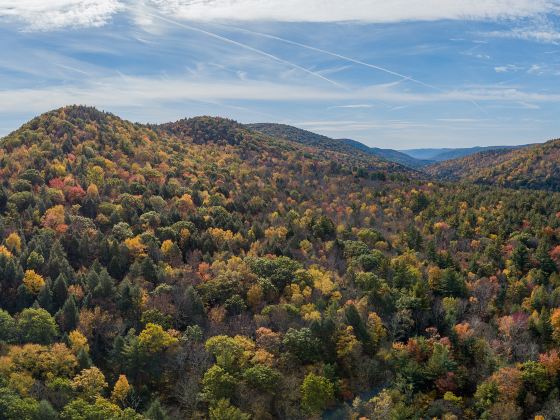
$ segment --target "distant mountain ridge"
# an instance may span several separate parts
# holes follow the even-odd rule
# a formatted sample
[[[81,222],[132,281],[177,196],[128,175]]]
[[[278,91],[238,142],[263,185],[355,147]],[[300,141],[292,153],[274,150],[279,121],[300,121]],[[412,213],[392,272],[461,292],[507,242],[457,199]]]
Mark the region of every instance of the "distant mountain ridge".
[[[519,149],[530,145],[510,146],[480,146],[468,148],[428,148],[399,150],[371,147],[353,139],[345,138],[336,139],[296,127],[284,124],[270,123],[254,123],[244,125],[248,129],[253,130],[272,137],[286,139],[294,142],[328,150],[349,153],[354,153],[358,152],[373,156],[417,170],[422,171],[426,168],[437,163],[469,156],[483,152],[492,152],[509,151]]]
[[[399,150],[399,152],[406,154],[416,159],[432,161],[433,162],[439,162],[468,156],[480,152],[496,150],[508,150],[517,149],[529,146],[529,144],[524,145],[512,146],[507,145],[503,146],[478,146],[467,148],[431,148],[409,149]]]
[[[248,128],[276,138],[281,138],[316,147],[346,152],[352,152],[359,151],[366,154],[371,155],[415,169],[419,169],[432,163],[432,161],[417,159],[409,156],[396,150],[370,147],[358,141],[350,139],[335,139],[292,126],[283,124],[269,123],[257,123],[244,125]]]

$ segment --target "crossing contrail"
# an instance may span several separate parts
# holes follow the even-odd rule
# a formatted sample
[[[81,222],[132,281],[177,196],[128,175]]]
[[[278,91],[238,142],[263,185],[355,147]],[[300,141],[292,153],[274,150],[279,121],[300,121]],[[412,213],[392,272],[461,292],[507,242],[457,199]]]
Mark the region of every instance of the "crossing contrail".
[[[410,76],[405,75],[387,68],[369,63],[340,54],[330,51],[277,36],[228,25],[221,25],[228,28],[258,36],[279,41],[285,43],[328,55],[356,64],[377,70],[418,84],[429,88],[443,92],[442,89],[421,81]]]
[[[340,88],[345,88],[341,84],[320,74],[292,62],[288,61],[262,50],[255,48],[251,46],[209,31],[167,18],[159,15],[146,12],[144,12],[145,15],[174,25],[180,27],[203,34],[208,36],[253,52],[272,60],[296,69],[327,82]]]
[[[409,81],[427,88],[443,93],[448,93],[443,89],[409,76],[400,73],[387,68],[366,62],[337,53],[288,39],[265,33],[250,30],[229,25],[222,24],[222,26],[241,32],[243,32],[257,36],[274,40],[309,50],[328,55],[342,60],[386,73],[404,79],[401,81]],[[475,100],[466,100],[469,102],[482,112],[486,114],[486,112]]]

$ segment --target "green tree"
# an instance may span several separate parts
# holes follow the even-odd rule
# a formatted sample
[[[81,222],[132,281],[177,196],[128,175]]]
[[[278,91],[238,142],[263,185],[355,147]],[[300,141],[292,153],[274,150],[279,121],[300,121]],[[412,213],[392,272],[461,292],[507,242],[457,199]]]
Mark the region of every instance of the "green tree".
[[[246,381],[252,388],[263,391],[267,392],[271,392],[278,386],[281,376],[279,372],[274,369],[269,367],[265,365],[258,364],[244,371],[243,376]]]
[[[41,400],[39,403],[36,414],[36,420],[57,420],[59,417],[56,411],[49,402],[45,400]]]
[[[41,344],[49,344],[53,342],[58,333],[58,329],[54,319],[46,310],[42,309],[29,308],[22,311],[17,318],[17,328],[20,339],[23,342],[29,342]]]
[[[0,310],[0,342],[4,342],[9,343],[13,342],[16,338],[17,332],[16,327],[16,323],[12,316],[7,312],[1,309]]]
[[[320,376],[310,373],[305,378],[301,387],[302,403],[302,407],[304,411],[310,414],[320,414],[334,398],[334,387],[333,383],[323,376]]]
[[[158,399],[154,400],[154,402],[153,400],[148,409],[144,414],[144,415],[147,419],[154,420],[168,420],[169,418],[164,408]]]
[[[209,416],[210,420],[250,420],[251,416],[245,413],[238,408],[232,405],[229,400],[225,399],[221,399],[209,408]]]
[[[231,398],[236,390],[237,379],[221,367],[217,365],[212,365],[205,373],[202,380],[203,391],[207,398],[212,401],[216,401],[223,398]]]

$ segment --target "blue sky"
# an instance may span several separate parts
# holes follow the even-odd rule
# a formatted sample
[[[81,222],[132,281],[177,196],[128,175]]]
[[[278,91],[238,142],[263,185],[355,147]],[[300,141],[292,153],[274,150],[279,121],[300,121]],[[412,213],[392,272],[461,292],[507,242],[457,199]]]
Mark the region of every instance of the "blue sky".
[[[443,147],[531,143],[560,137],[560,0],[551,0],[223,0],[0,0],[0,135],[5,135],[37,114],[72,103],[91,105],[138,122],[163,122],[196,115],[219,115],[245,122],[281,122],[335,137],[355,138],[371,146],[396,148]]]

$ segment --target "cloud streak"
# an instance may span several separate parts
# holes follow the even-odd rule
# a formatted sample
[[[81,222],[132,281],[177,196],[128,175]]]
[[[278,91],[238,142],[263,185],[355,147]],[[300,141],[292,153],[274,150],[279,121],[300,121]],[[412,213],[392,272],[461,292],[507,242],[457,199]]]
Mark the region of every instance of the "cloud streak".
[[[482,20],[529,17],[558,10],[558,3],[553,0],[388,0],[304,0],[203,0],[199,1],[187,0],[151,0],[151,3],[174,16],[192,20],[228,20],[247,21],[254,20],[300,22],[326,22],[355,21],[373,23],[384,23],[406,21],[430,21],[446,19],[463,19]]]
[[[390,103],[424,103],[470,101],[498,102],[503,103],[535,102],[550,103],[560,101],[560,94],[532,93],[510,88],[482,87],[474,89],[425,94],[395,91],[393,84],[374,85],[352,90],[313,87],[305,85],[248,80],[216,81],[187,80],[175,78],[157,79],[142,77],[127,76],[119,79],[109,77],[92,80],[87,85],[60,86],[32,89],[13,89],[0,91],[0,113],[27,112],[37,113],[61,106],[73,103],[89,104],[103,108],[119,107],[140,108],[184,101],[218,101],[240,100],[260,102],[281,102],[296,103],[334,101],[351,101],[378,100]]]
[[[135,10],[150,6],[167,15],[192,21],[267,21],[290,22],[336,22],[351,21],[367,23],[389,23],[409,21],[462,20],[489,20],[527,18],[558,12],[560,8],[557,0],[354,0],[188,0],[0,0],[0,19],[16,21],[24,25],[24,30],[37,31],[57,30],[65,28],[98,27],[107,24],[115,14],[127,8],[133,15]],[[533,34],[544,39],[551,34]]]
[[[55,30],[65,28],[90,27],[98,27],[106,24],[114,14],[124,9],[123,3],[118,0],[0,0],[0,20],[12,20],[24,23],[26,30],[37,31]]]

